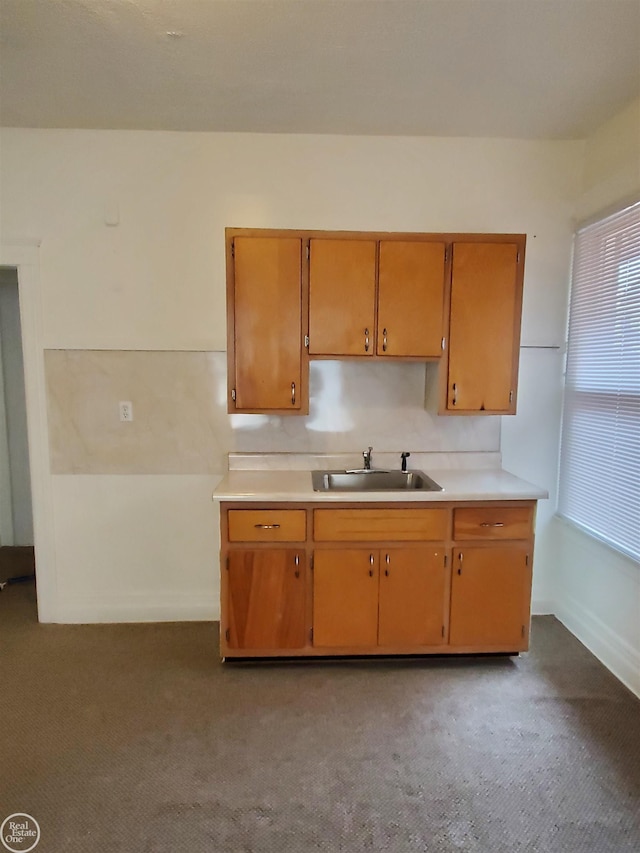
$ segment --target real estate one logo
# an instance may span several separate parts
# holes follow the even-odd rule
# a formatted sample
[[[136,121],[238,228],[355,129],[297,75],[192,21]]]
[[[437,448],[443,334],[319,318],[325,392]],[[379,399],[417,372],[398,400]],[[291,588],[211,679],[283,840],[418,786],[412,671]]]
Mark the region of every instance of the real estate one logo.
[[[0,828],[0,839],[4,847],[10,851],[21,851],[21,853],[27,853],[35,848],[40,839],[40,828],[38,822],[31,816],[25,813],[15,813],[6,818]]]

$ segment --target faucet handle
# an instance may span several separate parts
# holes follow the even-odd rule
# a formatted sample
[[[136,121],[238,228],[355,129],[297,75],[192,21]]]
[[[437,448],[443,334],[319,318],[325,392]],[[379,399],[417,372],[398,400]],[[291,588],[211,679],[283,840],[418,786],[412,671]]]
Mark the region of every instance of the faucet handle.
[[[407,470],[407,463],[406,461],[408,457],[410,457],[411,453],[406,451],[405,451],[401,453],[401,470],[404,472],[408,471]]]

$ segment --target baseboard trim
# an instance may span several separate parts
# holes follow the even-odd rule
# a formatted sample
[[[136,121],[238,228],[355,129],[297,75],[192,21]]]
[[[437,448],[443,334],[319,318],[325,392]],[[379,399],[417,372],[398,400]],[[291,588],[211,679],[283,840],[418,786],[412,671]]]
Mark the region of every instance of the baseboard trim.
[[[209,589],[198,595],[191,594],[187,596],[168,595],[150,596],[146,595],[132,596],[126,598],[105,596],[97,597],[67,597],[58,603],[56,622],[62,624],[129,623],[203,621],[212,621],[220,619],[219,605]]]
[[[555,615],[555,604],[551,600],[543,599],[533,599],[531,603],[531,612],[533,616],[548,615]]]
[[[629,689],[640,699],[640,653],[635,649],[574,597],[568,596],[561,602],[556,602],[555,615],[564,626],[572,633]]]

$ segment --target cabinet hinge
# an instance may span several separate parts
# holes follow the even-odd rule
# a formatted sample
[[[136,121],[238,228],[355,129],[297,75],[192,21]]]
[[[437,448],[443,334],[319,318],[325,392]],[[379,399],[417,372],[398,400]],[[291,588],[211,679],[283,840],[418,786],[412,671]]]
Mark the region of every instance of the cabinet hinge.
[[[312,554],[309,561],[310,569],[312,572],[314,568],[314,555]]]
[[[235,258],[235,243],[233,240],[231,243],[231,254],[232,258]]]
[[[445,247],[444,257],[445,263],[448,259],[449,255],[449,248],[447,247]]]
[[[509,397],[509,402],[512,403],[513,401],[513,390],[510,390]]]
[[[313,642],[313,627],[311,627],[309,631],[309,636],[310,642]]]
[[[305,335],[304,338],[304,345],[307,349],[309,346],[309,335]]]
[[[306,259],[309,260],[310,258],[310,245],[307,245],[306,248]]]
[[[228,642],[230,639],[230,630],[228,627],[225,631],[225,638]]]
[[[516,262],[518,265],[520,262],[520,251],[517,251]]]
[[[522,625],[521,630],[521,635],[523,639],[525,636],[525,625]]]
[[[235,403],[236,399],[236,389],[232,389],[231,392],[231,398]]]
[[[228,555],[227,555],[225,560],[226,570],[229,571],[230,565],[230,559]]]
[[[442,628],[441,635],[444,639],[445,635],[445,626],[443,625]]]
[[[526,554],[525,559],[525,565],[528,566],[529,564],[529,554]]]
[[[448,558],[446,554],[444,556],[444,566],[446,569],[448,562]]]

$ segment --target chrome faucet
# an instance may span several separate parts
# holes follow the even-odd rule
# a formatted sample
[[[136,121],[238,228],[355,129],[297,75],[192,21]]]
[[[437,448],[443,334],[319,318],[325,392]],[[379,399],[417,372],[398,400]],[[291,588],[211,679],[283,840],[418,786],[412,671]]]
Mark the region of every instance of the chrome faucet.
[[[371,457],[373,448],[369,445],[368,450],[364,451],[363,452],[364,466],[365,470],[371,470]]]

